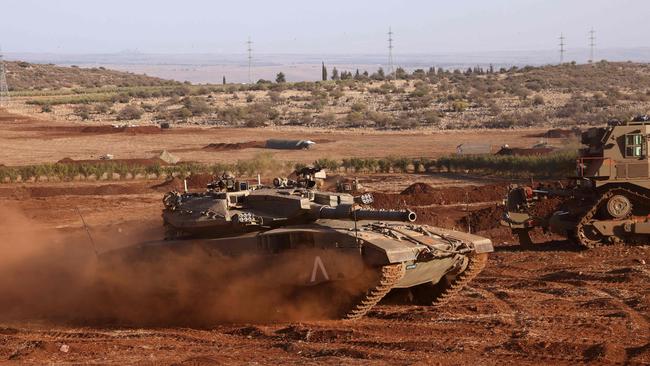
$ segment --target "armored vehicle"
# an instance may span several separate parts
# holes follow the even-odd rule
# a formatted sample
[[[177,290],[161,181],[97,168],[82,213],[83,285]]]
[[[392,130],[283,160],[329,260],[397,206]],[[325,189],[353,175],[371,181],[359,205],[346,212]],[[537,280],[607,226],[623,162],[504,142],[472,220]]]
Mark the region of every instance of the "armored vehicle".
[[[416,214],[409,210],[375,210],[363,207],[373,202],[369,194],[358,197],[343,193],[331,193],[314,190],[314,169],[299,172],[297,181],[275,178],[273,187],[251,186],[227,174],[202,193],[187,193],[169,192],[164,198],[163,218],[168,240],[148,243],[108,253],[108,257],[126,255],[136,261],[140,258],[151,258],[151,252],[188,247],[199,248],[209,255],[216,253],[227,258],[251,258],[249,270],[265,273],[257,278],[272,278],[263,286],[295,288],[309,292],[330,290],[338,305],[334,316],[350,319],[362,317],[393,288],[409,289],[412,302],[432,305],[442,303],[459,290],[482,270],[493,247],[489,239],[470,234],[415,224]]]
[[[549,187],[511,186],[506,199],[506,211],[502,220],[502,224],[510,227],[520,237],[520,243],[531,244],[529,232],[533,227],[540,227],[565,236],[588,248],[611,243],[650,243],[650,161],[648,157],[650,130],[650,122],[648,116],[640,116],[629,122],[611,121],[606,127],[590,129],[582,133],[581,140],[586,147],[579,151],[575,177],[570,177],[570,184],[566,187],[559,186]],[[541,200],[555,198],[561,202],[557,211],[549,215],[535,215],[535,209]]]

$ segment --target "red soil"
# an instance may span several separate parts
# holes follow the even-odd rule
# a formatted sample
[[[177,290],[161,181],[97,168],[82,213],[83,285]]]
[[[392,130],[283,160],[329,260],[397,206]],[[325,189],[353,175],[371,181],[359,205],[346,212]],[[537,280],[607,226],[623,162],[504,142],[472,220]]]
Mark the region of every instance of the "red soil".
[[[462,204],[497,201],[502,200],[505,196],[507,187],[504,185],[496,185],[496,184],[481,186],[453,187],[435,188],[423,183],[416,183],[405,189],[401,194],[381,193],[373,193],[375,200],[375,205],[380,208],[389,208],[394,207],[436,205]]]

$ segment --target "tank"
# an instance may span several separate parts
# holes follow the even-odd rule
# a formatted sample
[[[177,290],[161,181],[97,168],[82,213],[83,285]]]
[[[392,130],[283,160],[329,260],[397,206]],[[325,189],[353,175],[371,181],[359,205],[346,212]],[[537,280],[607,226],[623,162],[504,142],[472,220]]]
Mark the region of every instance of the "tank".
[[[519,237],[522,244],[532,245],[529,231],[536,227],[562,235],[587,248],[616,243],[634,244],[639,243],[650,244],[650,162],[648,158],[650,123],[648,116],[641,116],[627,122],[611,121],[606,127],[592,128],[582,133],[581,142],[585,147],[579,150],[575,177],[569,177],[569,185],[511,186],[505,200],[506,210],[501,224],[511,228]],[[560,202],[553,213],[535,211],[549,198]]]
[[[147,243],[106,253],[105,258],[127,256],[132,264],[157,252],[182,248],[199,248],[208,255],[219,254],[214,258],[248,258],[249,270],[266,273],[261,278],[273,278],[264,287],[294,288],[305,293],[329,291],[331,299],[337,298],[334,318],[355,319],[362,317],[393,289],[408,291],[410,301],[418,304],[441,305],[482,271],[493,248],[489,239],[471,234],[416,224],[417,215],[411,210],[376,210],[367,207],[373,202],[370,194],[355,197],[345,193],[323,192],[316,190],[315,177],[323,173],[307,167],[296,174],[297,180],[275,178],[273,186],[251,185],[226,174],[218,181],[210,184],[205,192],[197,193],[168,192],[164,197],[163,221],[166,229],[166,240]]]

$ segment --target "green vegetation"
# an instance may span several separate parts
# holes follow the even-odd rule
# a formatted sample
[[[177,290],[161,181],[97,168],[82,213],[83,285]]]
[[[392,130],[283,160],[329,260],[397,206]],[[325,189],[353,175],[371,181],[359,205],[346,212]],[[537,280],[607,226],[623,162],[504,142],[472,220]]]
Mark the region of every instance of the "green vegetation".
[[[483,155],[467,156],[457,155],[442,157],[436,159],[424,158],[391,157],[381,158],[352,158],[339,161],[328,159],[320,159],[314,162],[315,165],[332,171],[342,169],[351,172],[381,173],[396,172],[458,172],[476,174],[484,174],[511,177],[565,177],[574,174],[577,155],[573,152],[560,152],[555,154],[536,156],[515,156]]]
[[[144,114],[144,110],[141,108],[135,105],[128,105],[118,112],[117,116],[117,120],[123,121],[126,120],[134,120],[138,119]]]
[[[396,172],[410,173],[415,172],[455,172],[471,174],[481,174],[512,177],[562,178],[574,174],[576,153],[563,152],[544,156],[503,156],[489,155],[467,156],[449,156],[436,159],[399,157],[373,158],[352,158],[340,160],[325,158],[319,159],[312,164],[332,172],[343,170],[347,172],[381,173]],[[65,163],[43,164],[12,167],[0,166],[0,182],[9,182],[39,180],[44,177],[48,179],[54,178],[63,181],[94,178],[108,180],[133,178],[137,176],[154,176],[158,178],[174,176],[187,176],[191,174],[203,173],[220,174],[225,171],[231,171],[240,176],[251,177],[261,174],[288,174],[294,169],[306,166],[302,163],[295,163],[276,160],[272,153],[261,153],[251,159],[238,161],[231,164],[219,163],[211,165],[192,163],[182,163],[174,165],[143,165],[109,161],[83,164]]]

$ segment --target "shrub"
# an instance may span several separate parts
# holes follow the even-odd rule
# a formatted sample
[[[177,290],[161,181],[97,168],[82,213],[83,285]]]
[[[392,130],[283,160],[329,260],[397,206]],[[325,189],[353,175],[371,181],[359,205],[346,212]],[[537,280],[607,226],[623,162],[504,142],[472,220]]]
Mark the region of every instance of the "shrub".
[[[335,171],[339,168],[340,164],[339,161],[327,158],[322,158],[317,160],[316,160],[313,165],[322,169],[325,169],[331,171]]]
[[[360,112],[355,111],[349,112],[346,117],[346,120],[350,123],[354,124],[358,124],[362,122],[364,119],[364,114]]]
[[[276,103],[280,103],[284,101],[284,98],[282,97],[280,92],[276,91],[269,91],[267,94],[271,102]]]
[[[543,105],[545,104],[545,100],[544,100],[543,96],[538,94],[539,95],[535,95],[532,100],[532,104],[538,106]]]
[[[94,107],[95,113],[102,114],[107,114],[111,112],[112,104],[108,102],[104,103],[100,103],[95,105]]]
[[[143,109],[137,106],[133,105],[126,105],[122,110],[121,109],[117,115],[117,120],[133,120],[140,119],[144,113]]]
[[[466,101],[460,100],[455,100],[451,105],[451,110],[455,112],[462,112],[468,109],[469,105]]]
[[[211,109],[207,102],[206,102],[204,98],[194,97],[187,97],[182,100],[183,106],[190,111],[192,116],[198,116],[210,113]]]
[[[91,108],[87,105],[78,105],[80,106],[75,106],[73,109],[73,114],[78,117],[85,121],[86,120],[90,119]]]
[[[437,112],[436,112],[432,110],[428,110],[422,113],[422,119],[426,124],[431,125],[436,125],[440,123],[440,118]]]
[[[354,112],[363,112],[367,110],[367,106],[365,103],[357,102],[358,103],[354,103],[351,107],[351,110]]]

